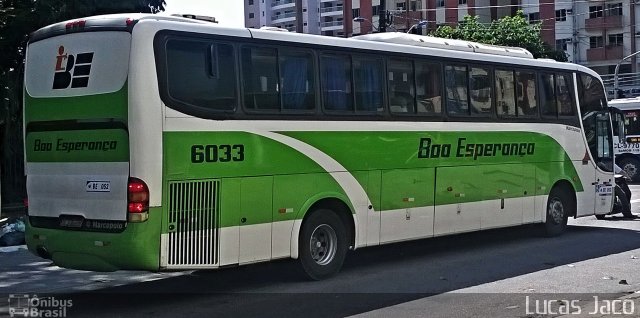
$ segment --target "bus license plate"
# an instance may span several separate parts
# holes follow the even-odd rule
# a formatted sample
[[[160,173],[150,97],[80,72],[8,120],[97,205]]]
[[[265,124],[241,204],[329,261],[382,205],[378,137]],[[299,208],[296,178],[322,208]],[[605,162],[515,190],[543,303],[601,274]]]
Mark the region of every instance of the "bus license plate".
[[[110,181],[87,181],[86,184],[86,191],[89,192],[110,192]]]

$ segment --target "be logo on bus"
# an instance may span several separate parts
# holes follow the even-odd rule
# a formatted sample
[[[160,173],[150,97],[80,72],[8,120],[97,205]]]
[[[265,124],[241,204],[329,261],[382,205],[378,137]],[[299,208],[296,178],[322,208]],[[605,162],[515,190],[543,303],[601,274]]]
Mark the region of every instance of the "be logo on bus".
[[[83,88],[88,86],[89,79],[94,52],[79,53],[75,56],[66,52],[64,46],[60,46],[56,57],[55,74],[54,73],[53,89]]]

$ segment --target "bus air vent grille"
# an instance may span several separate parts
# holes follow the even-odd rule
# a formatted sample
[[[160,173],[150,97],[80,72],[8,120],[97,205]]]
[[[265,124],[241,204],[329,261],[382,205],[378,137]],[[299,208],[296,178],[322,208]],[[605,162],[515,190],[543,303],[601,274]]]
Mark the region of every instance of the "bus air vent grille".
[[[218,262],[218,236],[219,216],[218,212],[220,180],[195,180],[189,181],[169,182],[169,206],[168,229],[169,227],[167,265],[171,267],[199,267],[216,266]]]

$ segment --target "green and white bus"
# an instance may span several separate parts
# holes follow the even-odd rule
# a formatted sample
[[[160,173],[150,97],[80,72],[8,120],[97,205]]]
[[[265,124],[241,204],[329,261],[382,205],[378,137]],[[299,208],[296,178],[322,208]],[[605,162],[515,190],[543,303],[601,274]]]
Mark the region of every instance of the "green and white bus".
[[[310,278],[320,279],[338,272],[349,250],[388,243],[539,222],[550,236],[565,231],[568,218],[610,213],[612,203],[612,126],[602,82],[596,73],[578,65],[535,59],[525,50],[396,33],[374,34],[349,39],[220,26],[202,21],[152,15],[110,15],[63,22],[32,33],[27,50],[24,106],[26,170],[29,206],[27,239],[29,250],[63,267],[101,271],[135,269],[152,271],[225,267],[284,258],[298,259]]]

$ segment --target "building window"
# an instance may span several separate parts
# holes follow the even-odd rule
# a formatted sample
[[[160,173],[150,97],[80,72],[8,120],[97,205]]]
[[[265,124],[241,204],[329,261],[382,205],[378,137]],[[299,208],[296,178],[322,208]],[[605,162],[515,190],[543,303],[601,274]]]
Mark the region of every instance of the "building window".
[[[445,5],[445,1],[443,0],[437,0],[436,3],[436,7],[444,7]]]
[[[304,21],[303,26],[307,26],[308,24],[309,23],[305,22]]]
[[[540,16],[539,12],[528,13],[528,19],[530,24],[534,24],[540,22]]]
[[[622,16],[622,3],[616,3],[614,4],[608,4],[606,5],[607,11],[607,16]]]
[[[418,7],[417,9],[417,1],[411,1],[410,5],[411,11],[417,11]]]
[[[589,18],[595,18],[602,17],[603,15],[603,6],[590,6],[589,9]]]
[[[262,17],[266,16],[265,15],[265,12],[263,10],[262,12]]]
[[[465,5],[467,4],[467,0],[458,0],[458,4],[461,5]]]
[[[555,10],[555,20],[558,21],[566,21],[567,15],[567,10],[565,9]]]
[[[568,48],[567,45],[570,41],[570,39],[566,38],[564,39],[560,39],[556,40],[556,50],[567,51]]]
[[[249,13],[249,18],[252,19],[254,18],[254,13]]]
[[[593,36],[589,38],[590,46],[590,48],[599,48],[604,46],[603,39],[603,37],[601,36]]]
[[[254,1],[252,0],[248,0],[248,5],[253,5],[254,3]]]
[[[609,46],[623,46],[623,34],[621,33],[617,34],[610,34],[608,37],[608,42]]]
[[[376,5],[372,7],[372,15],[374,16],[379,15],[380,11],[380,5]]]
[[[396,9],[399,10],[404,11],[406,9],[405,4],[405,2],[400,2],[396,3]]]
[[[302,12],[307,12],[307,8],[303,8]]]
[[[358,8],[356,9],[352,9],[352,16],[353,18],[360,17],[360,9]]]

